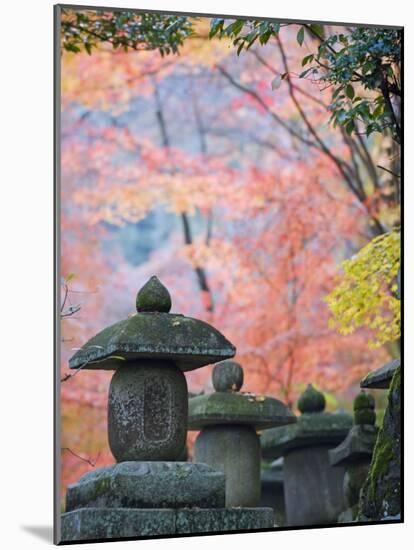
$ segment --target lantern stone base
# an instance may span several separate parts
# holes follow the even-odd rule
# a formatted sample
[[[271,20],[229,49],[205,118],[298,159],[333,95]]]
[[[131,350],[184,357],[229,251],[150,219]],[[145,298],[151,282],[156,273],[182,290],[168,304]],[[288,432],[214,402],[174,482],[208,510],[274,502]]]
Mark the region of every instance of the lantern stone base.
[[[201,508],[220,508],[225,506],[225,481],[224,474],[205,464],[181,462],[153,462],[127,461],[94,470],[82,476],[76,483],[69,485],[66,497],[66,511],[70,511],[80,508],[90,507],[103,508],[126,508],[131,509],[196,507]]]
[[[225,508],[225,478],[224,474],[203,463],[169,462],[150,462],[129,461],[94,470],[84,475],[75,483],[67,487],[66,512],[62,516],[61,531],[63,541],[91,540],[211,532],[233,531],[272,528],[274,524],[273,508]]]
[[[61,531],[62,542],[135,537],[147,537],[151,536],[225,532],[234,531],[269,529],[274,527],[274,514],[272,508],[261,508],[177,509],[138,509],[116,508],[91,508],[79,509],[62,514]]]

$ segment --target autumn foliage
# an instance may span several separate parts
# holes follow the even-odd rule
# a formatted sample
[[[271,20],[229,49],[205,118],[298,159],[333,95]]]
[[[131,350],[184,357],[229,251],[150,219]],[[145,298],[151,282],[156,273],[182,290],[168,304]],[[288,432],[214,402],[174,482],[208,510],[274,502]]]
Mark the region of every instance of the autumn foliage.
[[[308,79],[298,79],[303,52],[296,42],[296,31],[281,35],[297,100],[309,121],[329,148],[331,156],[312,144],[313,137],[298,112],[286,79],[273,79],[285,70],[279,47],[270,41],[264,50],[254,47],[238,58],[229,40],[208,39],[209,20],[199,21],[194,35],[185,42],[178,56],[161,56],[158,51],[116,51],[103,42],[91,53],[62,52],[61,214],[61,267],[63,279],[71,273],[65,306],[80,305],[79,311],[62,319],[62,377],[68,372],[67,359],[97,331],[134,312],[135,294],[149,276],[156,274],[171,292],[174,311],[209,321],[237,346],[237,358],[245,368],[245,390],[276,396],[293,406],[300,391],[310,381],[344,405],[361,377],[388,357],[385,348],[369,350],[370,331],[362,328],[345,337],[328,326],[329,310],[323,298],[333,290],[339,264],[372,238],[376,220],[391,215],[380,191],[387,186],[387,173],[381,175],[378,189],[368,185],[366,196],[357,196],[348,186],[334,158],[352,163],[349,139],[328,124],[331,90]],[[66,449],[101,465],[113,461],[106,442],[106,398],[111,372],[84,370],[62,383],[62,488],[92,466]],[[190,391],[211,390],[211,367],[187,374]],[[381,136],[363,143],[370,155],[382,161],[385,154]],[[145,224],[154,219],[159,233],[144,232]],[[134,247],[147,253],[134,256]]]

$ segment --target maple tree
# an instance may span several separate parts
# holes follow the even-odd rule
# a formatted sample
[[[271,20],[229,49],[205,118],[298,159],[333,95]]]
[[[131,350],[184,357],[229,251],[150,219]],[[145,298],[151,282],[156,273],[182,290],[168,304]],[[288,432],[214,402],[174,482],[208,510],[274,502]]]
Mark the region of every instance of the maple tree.
[[[389,357],[385,348],[369,349],[365,343],[373,335],[368,328],[345,337],[328,326],[329,312],[323,298],[334,289],[338,263],[358,250],[374,235],[394,226],[399,217],[394,176],[375,167],[379,164],[390,166],[388,140],[381,135],[353,135],[327,124],[333,91],[310,79],[300,79],[303,54],[294,26],[285,29],[262,49],[255,44],[239,58],[230,38],[210,38],[210,19],[191,21],[192,33],[179,47],[179,55],[162,56],[157,46],[138,50],[112,47],[107,41],[98,41],[90,53],[64,49],[62,56],[62,274],[68,286],[65,306],[80,306],[79,310],[62,321],[62,379],[68,373],[67,362],[74,350],[102,328],[133,313],[135,292],[154,272],[171,291],[174,310],[211,322],[237,346],[239,359],[245,370],[245,389],[275,395],[291,405],[309,381],[341,401],[345,400],[352,388],[373,366]],[[112,461],[106,442],[106,393],[111,373],[85,370],[62,384],[62,450],[63,470],[63,488],[99,459],[98,466]],[[143,224],[153,215],[161,216],[166,232],[138,263],[125,253],[127,231],[141,236]],[[187,374],[190,389],[195,392],[210,389],[210,367]]]
[[[342,264],[344,274],[339,279],[339,283],[326,299],[334,317],[330,321],[330,326],[337,327],[342,334],[350,334],[356,329],[362,326],[367,326],[374,330],[376,336],[367,344],[376,347],[399,339],[401,315],[400,304],[397,294],[397,275],[400,268],[400,232],[395,230],[387,234],[376,237],[366,245],[353,257]]]

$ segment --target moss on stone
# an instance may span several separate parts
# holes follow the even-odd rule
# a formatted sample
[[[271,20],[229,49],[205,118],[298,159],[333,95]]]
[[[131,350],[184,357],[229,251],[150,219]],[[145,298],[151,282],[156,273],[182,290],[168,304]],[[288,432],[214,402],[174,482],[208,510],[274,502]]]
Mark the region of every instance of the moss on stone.
[[[137,295],[136,302],[136,307],[138,312],[169,312],[171,308],[171,297],[169,292],[166,287],[162,284],[156,276],[152,276],[144,286],[140,290]]]
[[[102,496],[106,495],[110,490],[111,488],[111,477],[106,477],[102,476],[101,478],[97,479],[93,486],[93,490],[91,493],[91,499],[95,500]]]
[[[214,368],[212,374],[212,380],[214,389],[219,392],[235,391],[239,391],[243,385],[244,375],[243,370],[240,364],[231,360],[226,360],[217,364]]]
[[[314,413],[321,412],[325,409],[326,403],[325,397],[322,392],[317,391],[310,383],[306,389],[299,398],[298,403],[298,407],[301,413]]]
[[[376,418],[376,414],[374,410],[370,409],[360,409],[355,411],[354,416],[354,423],[357,425],[375,425]]]
[[[361,388],[382,389],[387,389],[389,388],[394,375],[396,371],[400,366],[400,358],[397,358],[378,369],[369,373],[360,383]]]
[[[401,415],[400,388],[401,381],[400,368],[398,368],[393,376],[388,397],[388,404],[383,425],[379,432],[367,478],[362,491],[359,503],[358,519],[366,519],[379,520],[399,514],[401,505],[400,458],[400,441],[401,437],[400,428]]]
[[[363,391],[361,391],[355,398],[353,403],[353,407],[354,411],[356,411],[362,409],[374,409],[375,407],[375,400],[373,396]]]
[[[262,396],[256,396],[249,394],[222,392],[218,392],[210,394],[194,397],[189,400],[189,430],[197,430],[205,426],[228,424],[250,425],[258,429],[265,429],[276,426],[280,426],[296,422],[296,416],[282,402],[276,399]]]
[[[375,499],[376,485],[382,478],[386,474],[389,464],[393,458],[393,447],[391,438],[382,432],[378,439],[377,444],[374,450],[374,454],[368,476],[368,498]]]
[[[263,433],[261,438],[262,452],[264,457],[273,458],[277,458],[292,450],[297,448],[323,444],[338,445],[347,435],[352,426],[353,421],[351,416],[346,413],[330,413],[321,412],[317,413],[305,413],[300,416],[296,424],[281,427],[269,430]]]
[[[107,327],[91,339],[70,358],[69,366],[74,369],[84,365],[83,369],[94,369],[115,370],[124,364],[124,362],[142,358],[163,358],[171,360],[183,371],[192,370],[234,356],[236,349],[220,332],[210,325],[202,321],[177,314],[161,313],[140,313]]]

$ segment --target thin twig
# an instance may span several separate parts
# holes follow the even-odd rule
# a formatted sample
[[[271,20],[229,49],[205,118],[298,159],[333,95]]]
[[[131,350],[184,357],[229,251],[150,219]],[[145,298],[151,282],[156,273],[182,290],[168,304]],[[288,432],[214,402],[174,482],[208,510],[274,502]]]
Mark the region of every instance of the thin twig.
[[[99,459],[101,452],[99,451],[97,456],[95,460],[93,461],[92,459],[83,457],[79,455],[67,447],[63,447],[65,448],[61,448],[61,452],[66,451],[68,452],[77,458],[93,467],[95,467]]]
[[[377,165],[377,168],[379,168],[389,173],[395,177],[397,178],[401,178],[401,176],[386,168],[380,165]]]
[[[75,306],[71,305],[66,312],[61,312],[61,319],[62,319],[73,316],[76,313],[80,311],[81,307],[79,304]]]
[[[65,282],[64,287],[65,289],[65,293],[62,305],[61,306],[61,312],[63,312],[64,306],[65,306],[68,295],[68,286]]]
[[[72,378],[82,369],[89,363],[87,362],[86,362],[83,364],[75,370],[75,372],[68,374],[70,373],[66,373],[62,379],[61,377],[61,382],[64,382]]]

